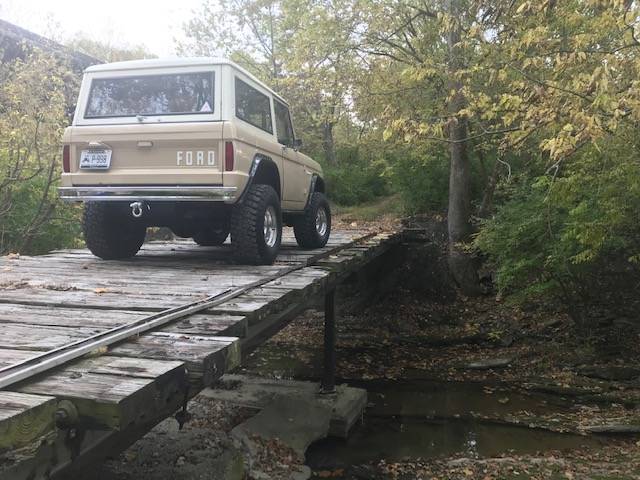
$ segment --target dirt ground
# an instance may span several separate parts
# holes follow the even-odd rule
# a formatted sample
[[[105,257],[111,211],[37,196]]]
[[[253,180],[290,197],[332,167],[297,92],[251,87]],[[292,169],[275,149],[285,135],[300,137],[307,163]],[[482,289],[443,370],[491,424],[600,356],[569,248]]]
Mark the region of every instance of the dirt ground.
[[[587,336],[565,315],[535,310],[527,312],[504,304],[494,298],[462,299],[452,303],[430,302],[416,293],[399,290],[383,301],[356,315],[345,316],[341,319],[338,337],[339,373],[344,381],[372,380],[401,381],[406,378],[479,385],[499,403],[508,403],[514,394],[530,395],[543,393],[549,401],[570,402],[571,408],[558,411],[551,409],[511,411],[507,415],[467,413],[484,421],[526,426],[530,428],[592,436],[590,432],[603,431],[609,435],[597,435],[601,442],[597,448],[563,451],[545,451],[545,445],[540,445],[541,455],[512,456],[507,452],[499,458],[472,459],[459,456],[426,460],[409,459],[405,462],[381,462],[359,467],[345,478],[567,478],[640,478],[640,437],[632,432],[640,432],[640,351],[637,327],[627,322],[604,325]],[[272,340],[278,349],[300,353],[300,360],[311,364],[315,360],[307,354],[321,338],[322,332],[320,319],[306,316],[293,323]]]

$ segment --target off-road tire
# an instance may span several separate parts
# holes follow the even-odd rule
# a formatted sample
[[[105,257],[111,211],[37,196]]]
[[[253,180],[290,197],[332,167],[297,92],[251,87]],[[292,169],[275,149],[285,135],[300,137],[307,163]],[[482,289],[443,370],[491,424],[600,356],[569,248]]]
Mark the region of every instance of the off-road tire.
[[[122,209],[115,205],[102,202],[85,202],[82,225],[84,238],[87,248],[95,255],[106,260],[112,260],[129,258],[135,256],[144,242],[146,231],[146,226],[129,215]]]
[[[231,240],[235,259],[238,263],[258,265],[270,265],[275,261],[280,247],[282,236],[282,219],[280,201],[277,193],[270,185],[256,184],[250,186],[242,202],[234,206],[231,216]],[[265,213],[270,205],[274,207],[277,219],[277,238],[274,246],[270,247],[266,244],[263,232]]]
[[[193,240],[200,246],[218,246],[223,245],[229,235],[229,229],[222,227],[220,228],[208,228],[204,230],[198,232],[193,236]]]
[[[297,242],[300,247],[306,249],[313,249],[325,247],[331,232],[331,211],[330,206],[324,194],[320,192],[314,192],[302,216],[294,221],[294,234]],[[327,224],[326,232],[322,236],[318,231],[316,227],[316,217],[320,208],[325,209]]]

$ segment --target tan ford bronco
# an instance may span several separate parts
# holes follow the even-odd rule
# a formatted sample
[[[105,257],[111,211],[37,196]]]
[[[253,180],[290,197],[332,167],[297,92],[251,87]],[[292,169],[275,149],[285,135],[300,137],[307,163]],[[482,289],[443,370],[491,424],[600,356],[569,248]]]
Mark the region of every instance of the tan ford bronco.
[[[304,248],[318,248],[326,245],[331,229],[331,215],[320,165],[299,151],[302,142],[295,136],[288,105],[282,98],[246,71],[229,61],[210,58],[130,61],[93,66],[85,70],[73,123],[64,133],[61,199],[84,203],[83,230],[87,246],[96,255],[105,259],[121,259],[135,255],[143,243],[148,226],[167,226],[179,237],[191,237],[200,245],[212,246],[224,243],[229,235],[236,260],[242,263],[271,264],[276,258],[281,242],[283,223],[293,227],[298,244]]]

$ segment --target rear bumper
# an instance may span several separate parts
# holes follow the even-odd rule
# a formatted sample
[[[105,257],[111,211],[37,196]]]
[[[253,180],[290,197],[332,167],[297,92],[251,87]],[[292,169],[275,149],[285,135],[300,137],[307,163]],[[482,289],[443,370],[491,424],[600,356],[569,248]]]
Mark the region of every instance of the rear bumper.
[[[58,191],[61,199],[70,202],[103,201],[186,201],[190,202],[197,201],[209,202],[214,201],[229,203],[234,203],[237,195],[237,187],[209,186],[76,186],[72,187],[60,187]]]

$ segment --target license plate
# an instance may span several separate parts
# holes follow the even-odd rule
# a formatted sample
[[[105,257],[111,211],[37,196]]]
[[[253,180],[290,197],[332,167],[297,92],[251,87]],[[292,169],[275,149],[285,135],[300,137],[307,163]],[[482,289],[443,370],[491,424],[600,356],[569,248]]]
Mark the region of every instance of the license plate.
[[[109,169],[110,165],[112,150],[104,149],[94,149],[90,150],[82,150],[80,158],[80,169]]]

